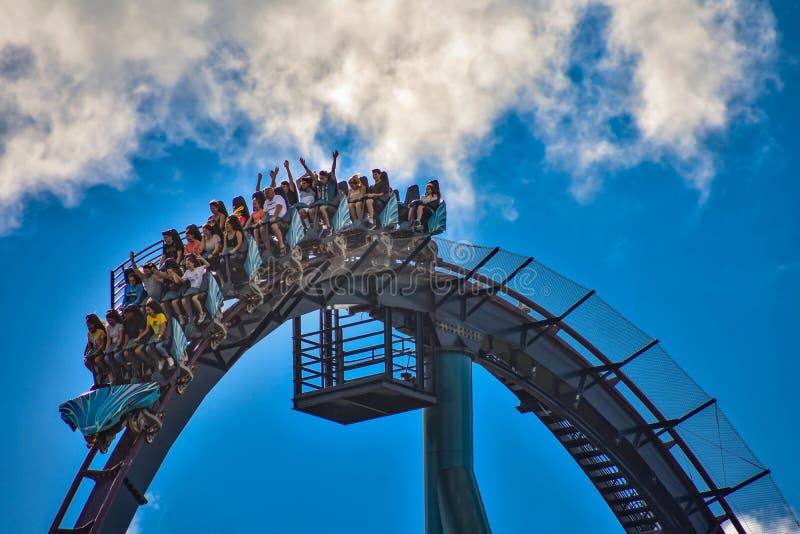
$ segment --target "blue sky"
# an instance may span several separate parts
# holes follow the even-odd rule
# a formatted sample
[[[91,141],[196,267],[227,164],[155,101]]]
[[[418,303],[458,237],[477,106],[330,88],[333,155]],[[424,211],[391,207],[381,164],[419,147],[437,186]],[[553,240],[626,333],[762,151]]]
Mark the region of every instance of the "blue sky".
[[[82,363],[85,313],[107,309],[109,270],[131,250],[157,240],[163,229],[205,220],[208,200],[249,193],[258,171],[304,154],[322,169],[332,148],[341,150],[340,177],[382,166],[401,184],[439,177],[451,209],[448,236],[529,255],[591,289],[662,344],[686,371],[714,398],[773,477],[791,506],[800,510],[800,467],[792,445],[800,439],[792,395],[800,367],[794,342],[800,287],[800,241],[798,135],[798,7],[789,2],[735,2],[714,12],[689,0],[655,8],[659,17],[616,2],[541,11],[544,30],[522,27],[530,14],[514,2],[487,3],[472,13],[453,9],[451,29],[439,36],[436,26],[412,24],[429,16],[412,9],[401,13],[413,28],[404,33],[388,26],[371,56],[346,39],[351,22],[324,7],[273,19],[277,35],[292,22],[326,20],[333,40],[344,48],[334,57],[310,35],[290,52],[315,68],[269,62],[282,45],[272,37],[224,36],[225,28],[270,14],[251,6],[227,15],[182,4],[164,16],[173,34],[157,36],[159,22],[95,5],[22,7],[14,16],[25,17],[0,33],[0,93],[0,265],[7,368],[0,381],[7,399],[0,473],[0,531],[39,532],[47,528],[86,451],[82,439],[59,420],[57,404],[86,390],[91,381]],[[208,397],[171,451],[148,492],[152,502],[135,519],[137,532],[268,530],[278,532],[419,532],[422,524],[421,412],[344,427],[291,410],[290,330],[284,327],[247,354]],[[581,471],[534,416],[517,414],[512,394],[475,368],[475,470],[494,532],[619,532],[619,525]],[[59,49],[70,29],[102,28],[117,16],[122,36],[95,35]],[[726,23],[704,34],[684,22],[720,19]],[[399,17],[375,7],[351,9],[359,17]],[[133,39],[122,60],[111,51],[116,39]],[[465,41],[459,30],[480,23],[474,39]],[[678,49],[668,37],[687,26]],[[304,84],[323,78],[325,91]],[[136,41],[137,30],[151,26],[155,29]],[[473,55],[482,60],[461,69]]]

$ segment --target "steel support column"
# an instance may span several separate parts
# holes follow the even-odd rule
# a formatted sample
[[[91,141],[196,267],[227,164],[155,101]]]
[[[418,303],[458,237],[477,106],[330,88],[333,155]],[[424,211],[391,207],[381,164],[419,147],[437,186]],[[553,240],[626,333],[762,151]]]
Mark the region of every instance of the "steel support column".
[[[473,470],[472,383],[471,357],[464,352],[447,350],[437,352],[434,357],[434,378],[438,404],[423,410],[425,502],[425,534],[485,534],[491,532]]]

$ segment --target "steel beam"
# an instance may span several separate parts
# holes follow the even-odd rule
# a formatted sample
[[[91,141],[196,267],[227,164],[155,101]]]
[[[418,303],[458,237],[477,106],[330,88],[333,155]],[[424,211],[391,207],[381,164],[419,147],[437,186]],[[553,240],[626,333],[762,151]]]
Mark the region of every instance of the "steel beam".
[[[423,409],[424,454],[425,534],[485,534],[491,532],[473,470],[472,384],[471,359],[469,355],[460,351],[443,350],[434,355],[434,378],[437,396],[437,405]]]

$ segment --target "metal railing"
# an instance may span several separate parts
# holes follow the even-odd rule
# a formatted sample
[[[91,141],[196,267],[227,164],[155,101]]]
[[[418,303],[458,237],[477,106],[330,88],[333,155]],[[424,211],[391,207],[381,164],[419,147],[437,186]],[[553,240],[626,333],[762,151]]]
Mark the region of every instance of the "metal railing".
[[[418,352],[414,337],[402,334],[392,329],[390,333],[382,321],[369,317],[362,319],[360,314],[340,314],[336,311],[331,313],[332,324],[318,329],[303,330],[302,333],[295,333],[296,357],[300,366],[300,373],[296,387],[296,394],[338,386],[350,381],[379,374],[408,381],[416,379],[421,363],[417,361]]]

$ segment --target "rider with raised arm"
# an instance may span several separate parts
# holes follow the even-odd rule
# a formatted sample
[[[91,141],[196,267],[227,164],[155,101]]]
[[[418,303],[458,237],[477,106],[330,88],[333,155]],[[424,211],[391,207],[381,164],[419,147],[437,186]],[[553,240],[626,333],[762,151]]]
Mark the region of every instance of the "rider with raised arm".
[[[307,172],[297,179],[297,209],[301,218],[304,222],[310,220],[313,224],[313,211],[309,209],[316,200],[316,195],[315,190],[312,185],[312,178]],[[285,159],[284,163],[290,183],[294,182],[289,161]]]
[[[132,250],[130,253],[130,260],[132,264],[132,268],[141,278],[147,295],[157,300],[161,299],[163,291],[163,283],[166,279],[166,275],[158,270],[153,262],[146,262],[140,270],[135,259],[135,254]],[[126,305],[121,308],[124,310]]]
[[[279,254],[284,255],[286,250],[283,238],[283,233],[280,224],[288,222],[288,208],[286,204],[286,200],[281,196],[276,194],[274,187],[269,187],[263,191],[265,200],[264,205],[264,210],[266,213],[265,221],[269,226],[272,233],[277,237],[279,246]]]
[[[321,170],[317,176],[306,164],[304,159],[300,157],[300,162],[308,174],[312,176],[312,184],[317,193],[317,199],[314,204],[315,208],[314,213],[318,212],[322,215],[323,229],[325,233],[330,227],[330,221],[328,211],[329,206],[335,208],[334,203],[338,191],[335,172],[339,152],[336,150],[332,153],[333,159],[331,171]]]
[[[282,180],[280,184],[280,188],[278,187],[276,179],[279,172],[279,167],[277,167],[272,171],[270,172],[271,182],[270,186],[277,192],[275,193],[283,196],[288,207],[298,203],[298,193],[294,183],[293,182],[291,174],[289,172],[289,180]],[[288,161],[288,159],[284,163],[285,167]]]

